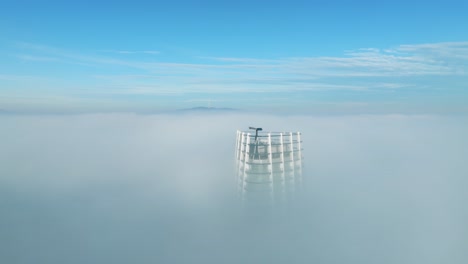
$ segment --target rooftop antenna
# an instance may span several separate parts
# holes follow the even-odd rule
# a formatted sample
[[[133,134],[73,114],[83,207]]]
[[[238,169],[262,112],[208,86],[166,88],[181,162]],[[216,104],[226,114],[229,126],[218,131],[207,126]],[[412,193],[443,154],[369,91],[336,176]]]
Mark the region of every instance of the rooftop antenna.
[[[262,128],[249,127],[249,129],[252,129],[256,131],[255,140],[256,141],[257,141],[258,133],[258,131],[262,131]]]
[[[255,149],[252,157],[255,158],[255,156],[259,157],[258,148],[258,140],[257,142],[258,135],[258,131],[262,131],[262,128],[249,127],[249,129],[251,129],[255,130],[256,134],[255,135]]]

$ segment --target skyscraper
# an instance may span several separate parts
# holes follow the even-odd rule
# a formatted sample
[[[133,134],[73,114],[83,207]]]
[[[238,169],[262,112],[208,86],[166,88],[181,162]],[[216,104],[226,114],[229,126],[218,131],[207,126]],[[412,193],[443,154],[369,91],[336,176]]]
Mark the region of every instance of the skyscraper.
[[[237,176],[238,188],[242,201],[249,206],[272,206],[285,204],[293,200],[296,189],[300,188],[302,184],[302,174],[303,166],[301,132],[265,132],[260,128],[254,128],[250,127],[256,131],[237,131],[236,146]]]

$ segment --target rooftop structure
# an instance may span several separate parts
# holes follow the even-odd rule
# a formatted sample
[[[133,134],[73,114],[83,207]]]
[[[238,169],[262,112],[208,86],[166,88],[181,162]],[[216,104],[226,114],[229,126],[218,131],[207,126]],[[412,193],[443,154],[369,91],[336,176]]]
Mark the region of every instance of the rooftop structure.
[[[237,131],[236,146],[237,175],[238,187],[242,200],[250,205],[273,205],[285,203],[291,200],[297,188],[301,187],[302,181],[302,171],[303,167],[301,132],[265,132],[260,128],[249,127],[253,131]]]

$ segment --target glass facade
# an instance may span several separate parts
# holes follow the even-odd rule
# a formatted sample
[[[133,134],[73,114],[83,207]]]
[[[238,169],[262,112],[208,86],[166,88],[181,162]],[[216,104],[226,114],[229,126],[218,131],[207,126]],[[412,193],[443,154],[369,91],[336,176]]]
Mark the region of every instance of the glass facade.
[[[302,171],[303,167],[301,132],[261,132],[257,134],[247,131],[237,131],[236,144],[237,179],[239,194],[245,205],[273,206],[286,203],[293,199],[294,193],[296,189],[301,187],[302,181]]]

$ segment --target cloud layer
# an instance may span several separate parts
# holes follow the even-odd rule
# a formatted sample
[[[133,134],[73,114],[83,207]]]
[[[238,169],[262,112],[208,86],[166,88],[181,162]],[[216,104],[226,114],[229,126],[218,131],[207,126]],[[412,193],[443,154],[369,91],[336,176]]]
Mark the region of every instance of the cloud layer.
[[[149,115],[110,114],[104,115],[46,116],[0,116],[0,136],[4,139],[0,153],[0,208],[2,215],[0,222],[0,261],[7,263],[108,263],[185,263],[189,262],[212,263],[283,263],[290,260],[296,263],[414,263],[416,262],[465,264],[468,259],[466,244],[468,212],[465,205],[468,168],[466,164],[468,123],[465,117],[387,115],[332,117],[249,115]],[[253,125],[260,126],[267,130],[289,130],[302,132],[304,142],[305,190],[287,212],[277,211],[270,214],[245,215],[241,209],[235,193],[234,164],[235,131]]]
[[[2,74],[0,80],[9,88],[5,94],[20,107],[28,104],[20,91],[26,91],[39,103],[50,104],[52,108],[58,108],[46,97],[52,93],[56,96],[70,97],[95,108],[100,106],[92,101],[102,102],[102,110],[115,110],[124,109],[132,111],[148,107],[141,96],[146,96],[162,109],[175,104],[180,109],[188,106],[182,102],[193,100],[212,100],[223,101],[225,107],[253,107],[250,98],[271,100],[270,108],[298,105],[304,107],[313,103],[349,103],[364,102],[372,104],[384,101],[388,103],[414,103],[439,104],[434,109],[444,104],[461,106],[459,99],[468,97],[465,83],[468,79],[468,42],[454,42],[408,45],[402,45],[385,49],[369,48],[347,51],[341,56],[295,57],[270,59],[202,56],[176,59],[177,55],[156,51],[140,51],[112,50],[100,52],[77,52],[65,49],[21,42],[16,44],[14,58],[24,66],[29,67],[28,78],[23,78],[26,74]],[[173,102],[167,95],[177,97]],[[75,104],[75,108],[84,108],[79,104]]]

